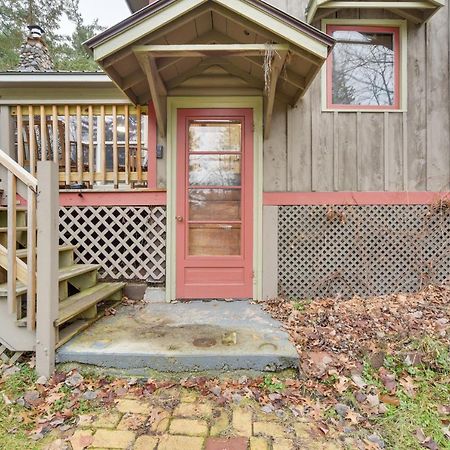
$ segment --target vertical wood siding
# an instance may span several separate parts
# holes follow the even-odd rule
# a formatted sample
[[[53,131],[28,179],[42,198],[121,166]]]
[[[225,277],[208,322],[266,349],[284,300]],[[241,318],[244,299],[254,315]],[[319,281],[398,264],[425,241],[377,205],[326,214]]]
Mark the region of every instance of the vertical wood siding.
[[[271,136],[264,146],[264,191],[448,191],[450,187],[450,126],[449,81],[449,9],[447,4],[427,24],[419,25],[408,23],[408,65],[407,69],[408,101],[406,112],[322,112],[321,91],[321,76],[317,77],[304,97],[292,108],[277,103],[274,113]],[[307,0],[270,0],[273,5],[303,20]],[[348,10],[333,16],[339,18],[372,18],[376,19],[401,18],[385,11],[364,11]],[[320,22],[313,25],[320,28]]]

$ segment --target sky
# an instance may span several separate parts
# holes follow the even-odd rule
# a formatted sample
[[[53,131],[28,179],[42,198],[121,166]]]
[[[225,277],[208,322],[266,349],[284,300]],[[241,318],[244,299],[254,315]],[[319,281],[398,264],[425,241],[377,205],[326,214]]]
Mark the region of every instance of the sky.
[[[114,25],[131,14],[125,0],[80,0],[80,11],[86,22],[90,23],[97,18],[100,25],[107,27]],[[72,24],[67,20],[63,20],[61,27],[61,31],[65,34],[71,34],[74,28]]]

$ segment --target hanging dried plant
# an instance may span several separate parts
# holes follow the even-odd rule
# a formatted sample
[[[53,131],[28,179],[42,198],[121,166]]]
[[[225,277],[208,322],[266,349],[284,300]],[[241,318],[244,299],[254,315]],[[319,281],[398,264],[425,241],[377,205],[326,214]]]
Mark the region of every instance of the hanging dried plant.
[[[271,81],[272,69],[272,65],[273,59],[275,55],[277,52],[275,51],[272,43],[266,43],[265,46],[264,59],[263,68],[264,72],[264,76],[265,92],[267,93],[269,89]]]

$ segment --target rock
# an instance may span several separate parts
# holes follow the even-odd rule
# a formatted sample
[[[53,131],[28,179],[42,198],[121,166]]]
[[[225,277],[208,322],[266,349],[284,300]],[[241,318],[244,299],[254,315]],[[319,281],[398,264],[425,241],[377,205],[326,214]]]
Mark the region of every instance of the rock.
[[[359,374],[352,374],[351,376],[352,380],[356,385],[357,387],[361,389],[367,386],[367,385],[363,379]]]
[[[380,403],[379,396],[376,394],[372,395],[368,395],[367,397],[367,401],[368,403],[371,407],[375,407],[379,406]]]
[[[40,399],[40,395],[38,391],[29,391],[25,393],[24,397],[24,401],[30,405],[35,406],[43,400]]]
[[[372,434],[367,437],[367,438],[369,441],[377,445],[378,445],[378,447],[382,449],[385,448],[385,444],[383,440],[377,435],[376,434]]]
[[[44,434],[42,433],[34,433],[36,434],[32,434],[30,437],[31,440],[36,441],[41,440],[44,436]]]
[[[242,396],[239,394],[233,394],[232,397],[233,402],[239,404],[242,400]]]
[[[267,414],[273,413],[274,409],[273,405],[269,404],[268,404],[266,405],[262,407],[261,406],[261,411]]]
[[[47,377],[43,376],[42,376],[37,379],[35,384],[40,385],[46,385],[48,381]]]
[[[84,399],[89,400],[93,400],[97,398],[97,392],[88,390],[89,391],[84,392],[82,396]]]
[[[410,352],[406,354],[405,359],[404,361],[407,366],[412,366],[417,367],[421,365],[422,363],[422,354],[418,352]]]
[[[219,397],[221,393],[222,390],[221,389],[219,386],[215,386],[210,390],[215,396]]]
[[[65,383],[67,386],[72,387],[78,387],[84,380],[84,378],[78,372],[74,372],[70,377],[66,378]]]
[[[355,397],[356,400],[360,403],[362,403],[366,400],[367,396],[361,392],[356,392]]]
[[[3,375],[7,377],[12,375],[18,372],[20,372],[20,368],[16,366],[12,366],[7,368],[3,371]]]
[[[377,353],[372,353],[369,358],[371,366],[375,369],[377,370],[383,366],[385,357],[386,356],[384,352],[375,352]]]
[[[335,410],[338,415],[343,418],[347,415],[350,409],[347,405],[340,403],[339,403],[335,405]]]

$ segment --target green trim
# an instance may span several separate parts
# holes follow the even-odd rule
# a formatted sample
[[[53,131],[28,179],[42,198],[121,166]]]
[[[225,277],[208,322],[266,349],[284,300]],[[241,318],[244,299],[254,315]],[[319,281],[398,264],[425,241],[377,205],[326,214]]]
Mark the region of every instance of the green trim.
[[[326,32],[327,25],[348,25],[371,26],[375,26],[398,27],[400,32],[400,104],[398,109],[385,109],[381,108],[373,109],[368,108],[366,109],[356,107],[347,109],[331,108],[327,107],[327,84],[326,70],[327,62],[322,66],[321,73],[321,94],[322,112],[366,112],[377,113],[390,112],[395,113],[407,111],[407,73],[408,69],[407,62],[407,20],[387,19],[322,19],[321,24],[322,31]]]
[[[250,108],[254,110],[254,210],[253,233],[254,238],[253,247],[253,268],[255,275],[253,289],[254,300],[262,300],[262,231],[263,193],[263,97],[245,97],[169,97],[167,104],[168,115],[167,152],[167,226],[166,249],[166,298],[168,302],[176,298],[176,234],[175,230],[176,200],[176,159],[177,137],[177,108]]]

